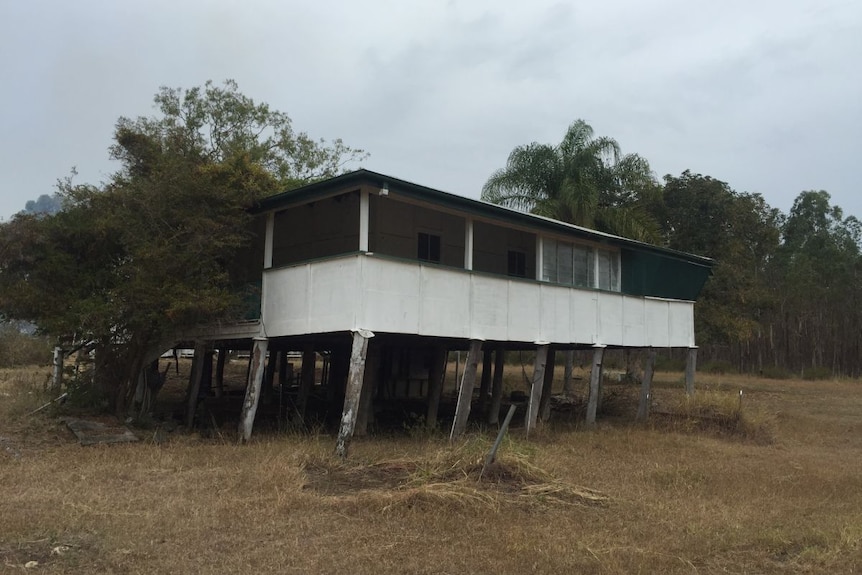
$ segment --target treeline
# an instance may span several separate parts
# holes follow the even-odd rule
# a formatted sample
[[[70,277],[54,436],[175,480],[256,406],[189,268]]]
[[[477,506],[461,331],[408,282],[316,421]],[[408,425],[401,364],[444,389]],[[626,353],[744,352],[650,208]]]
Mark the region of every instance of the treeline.
[[[788,214],[769,206],[760,194],[738,193],[721,181],[686,171],[678,177],[665,176],[662,195],[647,207],[659,225],[663,243],[672,248],[708,256],[717,262],[696,307],[695,322],[701,362],[720,362],[742,371],[777,376],[792,373],[805,376],[858,376],[862,371],[862,293],[860,245],[862,226],[856,217],[845,217],[840,207],[833,205],[827,191],[805,191],[799,194]]]

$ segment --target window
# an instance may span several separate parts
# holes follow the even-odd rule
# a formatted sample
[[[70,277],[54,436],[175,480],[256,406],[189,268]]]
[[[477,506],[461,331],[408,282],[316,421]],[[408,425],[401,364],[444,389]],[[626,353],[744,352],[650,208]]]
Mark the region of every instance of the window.
[[[509,276],[525,278],[526,276],[526,256],[525,252],[516,250],[508,250],[508,259],[507,272]]]
[[[598,285],[599,289],[614,291],[619,291],[619,261],[616,252],[603,249],[596,249],[598,268]]]
[[[543,251],[542,280],[577,287],[597,288],[610,291],[619,291],[619,259],[616,251],[546,238],[543,241]]]
[[[439,263],[441,260],[441,239],[439,235],[421,232],[418,232],[418,259],[420,260]]]

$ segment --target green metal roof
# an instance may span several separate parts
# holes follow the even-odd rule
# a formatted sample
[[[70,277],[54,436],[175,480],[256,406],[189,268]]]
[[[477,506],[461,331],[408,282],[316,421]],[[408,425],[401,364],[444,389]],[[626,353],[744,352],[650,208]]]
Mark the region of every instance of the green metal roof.
[[[260,200],[252,209],[253,213],[268,212],[292,205],[310,202],[329,195],[334,191],[353,186],[368,185],[381,188],[385,185],[393,196],[401,196],[441,206],[470,215],[544,232],[626,248],[625,252],[651,253],[678,262],[684,262],[702,269],[692,271],[699,284],[680,291],[687,296],[679,299],[694,299],[710,272],[714,261],[710,258],[673,250],[531,214],[494,204],[430,188],[364,169],[351,172],[274,195]],[[634,292],[644,295],[662,295],[666,290],[642,283]],[[645,263],[652,258],[639,259]],[[666,284],[670,278],[657,283]]]

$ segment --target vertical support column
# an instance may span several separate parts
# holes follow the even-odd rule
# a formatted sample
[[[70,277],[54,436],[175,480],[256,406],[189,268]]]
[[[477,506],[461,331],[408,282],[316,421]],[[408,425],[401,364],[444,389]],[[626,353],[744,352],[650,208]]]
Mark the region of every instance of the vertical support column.
[[[265,233],[264,254],[264,269],[268,269],[272,267],[273,255],[274,233],[274,212],[269,212],[267,216]]]
[[[432,429],[436,427],[440,400],[444,383],[448,354],[447,350],[442,346],[438,346],[433,352],[429,369],[429,378],[428,401],[426,417],[426,427]]]
[[[550,417],[550,407],[554,375],[556,354],[554,348],[549,348],[547,356],[547,360],[544,374],[543,383],[542,394],[539,406],[540,419],[544,422],[548,421]]]
[[[697,347],[692,347],[688,349],[685,373],[685,386],[686,394],[693,395],[694,393],[695,376],[697,356]]]
[[[310,394],[314,384],[316,357],[313,343],[309,343],[304,346],[303,351],[299,390],[297,396],[297,410],[301,418],[305,419],[308,398]]]
[[[288,384],[289,380],[288,369],[289,363],[288,358],[288,354],[287,350],[282,350],[279,354],[279,362],[278,366],[279,372],[279,384],[284,390]]]
[[[64,360],[64,356],[63,349],[56,345],[53,350],[53,360],[52,383],[52,388],[55,390],[59,390],[62,385],[62,380]]]
[[[492,383],[491,400],[488,415],[488,423],[491,425],[497,425],[499,421],[499,414],[501,405],[503,390],[503,376],[505,353],[502,346],[498,346],[494,353],[494,370]]]
[[[217,361],[216,366],[214,391],[217,398],[222,398],[224,391],[224,372],[228,350],[224,348],[220,348],[218,351]]]
[[[540,344],[537,348],[533,373],[531,384],[531,390],[525,422],[526,436],[535,428],[538,416],[542,389],[544,386],[544,375],[547,361],[549,344]]]
[[[652,378],[653,379],[656,354],[655,349],[650,349],[647,354],[647,361],[641,387],[638,410],[636,419],[641,422],[646,421],[649,415],[649,410],[651,387]]]
[[[363,384],[368,341],[375,334],[365,330],[353,331],[353,338],[343,412],[336,444],[336,455],[342,458],[347,458],[349,444],[354,432]]]
[[[213,383],[213,361],[215,353],[214,349],[206,349],[203,358],[204,358],[199,395],[208,395],[212,391]]]
[[[369,193],[366,189],[362,189],[360,192],[359,219],[359,252],[367,252],[369,248]]]
[[[474,243],[473,236],[473,220],[471,217],[467,217],[465,221],[465,243],[464,266],[465,270],[473,270],[473,247]]]
[[[572,383],[574,362],[574,350],[565,350],[565,364],[563,382],[563,392],[567,397],[573,395],[573,387]]]
[[[450,434],[450,442],[461,436],[466,430],[468,420],[478,364],[478,358],[482,345],[482,341],[474,339],[470,341],[470,346],[467,358],[465,363],[463,375],[460,386],[455,416]]]
[[[538,282],[543,280],[543,237],[537,234],[536,239],[536,273],[535,278]]]
[[[186,418],[185,424],[187,429],[191,429],[193,424],[203,373],[204,358],[206,350],[204,341],[200,340],[195,342],[193,361],[188,390],[188,400]]]
[[[492,367],[493,363],[492,350],[487,349],[482,352],[483,358],[482,376],[480,382],[480,386],[478,406],[479,412],[484,416],[486,412],[485,408],[486,408],[488,401],[488,395],[491,385]]]
[[[239,424],[239,442],[247,442],[251,436],[255,417],[264,376],[265,366],[264,364],[268,346],[268,339],[264,337],[255,337],[253,343],[251,353],[249,374],[244,401]]]
[[[589,426],[595,424],[597,410],[599,403],[599,396],[601,392],[602,366],[604,347],[595,347],[590,376],[590,389],[586,417],[586,422]]]
[[[355,435],[360,436],[366,435],[369,420],[373,420],[373,396],[374,388],[378,381],[380,350],[378,345],[369,344],[364,374],[363,381],[355,427]]]

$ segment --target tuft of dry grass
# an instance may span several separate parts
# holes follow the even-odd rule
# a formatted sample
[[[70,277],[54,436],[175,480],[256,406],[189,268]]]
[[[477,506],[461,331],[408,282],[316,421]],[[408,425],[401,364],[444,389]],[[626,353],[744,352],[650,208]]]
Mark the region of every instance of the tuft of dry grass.
[[[476,505],[499,511],[507,505],[520,505],[530,507],[542,507],[550,505],[602,505],[608,498],[597,491],[573,485],[559,479],[531,462],[527,456],[516,451],[499,457],[482,473],[485,454],[491,444],[481,436],[452,447],[442,442],[434,443],[419,456],[369,461],[341,461],[326,457],[314,456],[303,465],[309,479],[307,486],[332,496],[376,499],[380,501],[383,509],[388,511],[400,506],[414,507],[423,506],[430,509],[453,508],[465,508]]]

